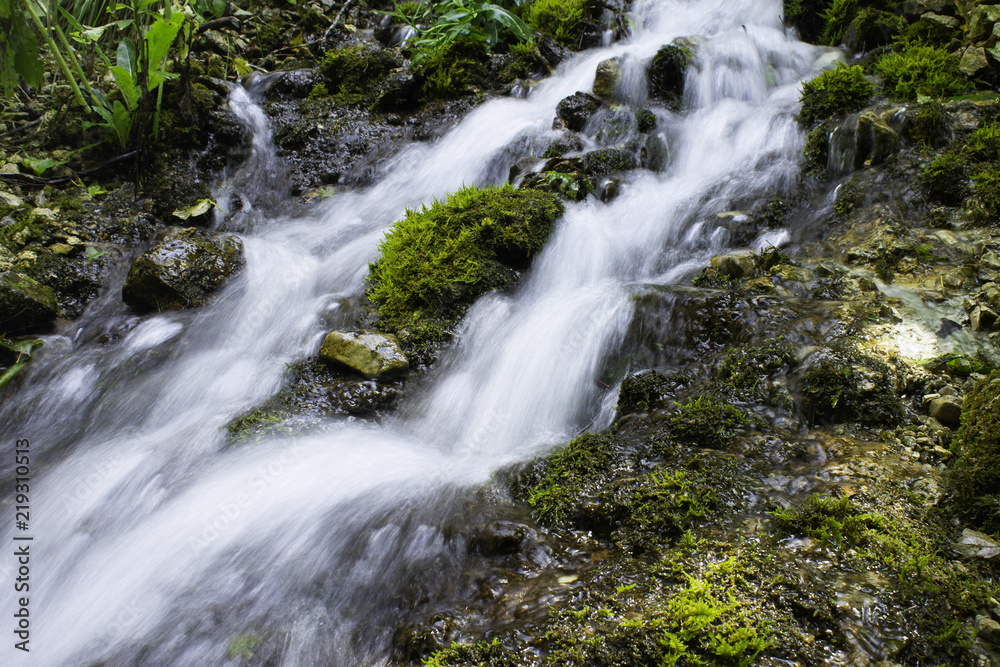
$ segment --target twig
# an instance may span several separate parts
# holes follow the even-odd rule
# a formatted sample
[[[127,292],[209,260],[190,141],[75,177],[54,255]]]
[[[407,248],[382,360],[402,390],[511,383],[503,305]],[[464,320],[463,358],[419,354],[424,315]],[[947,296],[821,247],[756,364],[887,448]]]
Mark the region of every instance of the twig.
[[[43,118],[41,116],[40,118],[25,124],[3,133],[4,134],[0,134],[0,139],[8,136],[22,131],[39,124],[42,122]]]
[[[73,171],[72,176],[67,176],[47,179],[42,177],[19,173],[15,174],[0,174],[0,180],[18,181],[40,186],[51,185],[55,186],[64,184],[81,177],[91,175],[109,166],[131,159],[136,156],[136,151],[130,151],[130,152],[116,156],[106,161],[92,167],[79,171]]]

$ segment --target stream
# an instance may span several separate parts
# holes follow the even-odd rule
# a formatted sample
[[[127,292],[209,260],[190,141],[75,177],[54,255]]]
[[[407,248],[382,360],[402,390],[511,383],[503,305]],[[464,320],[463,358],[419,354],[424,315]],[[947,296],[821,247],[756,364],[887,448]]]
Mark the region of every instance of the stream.
[[[406,587],[430,571],[443,579],[462,566],[463,550],[440,527],[495,470],[551,451],[583,430],[607,427],[614,415],[616,391],[595,381],[626,335],[638,286],[677,283],[729,245],[717,214],[787,191],[797,178],[803,136],[795,120],[801,79],[816,73],[826,51],[795,41],[780,22],[781,0],[653,0],[635,3],[638,27],[632,40],[578,54],[523,98],[484,103],[435,143],[410,145],[393,157],[381,181],[365,189],[346,191],[294,215],[271,215],[284,178],[258,98],[263,81],[233,88],[230,106],[255,132],[251,157],[215,185],[217,201],[240,197],[244,209],[224,225],[238,230],[245,243],[247,266],[209,306],[136,318],[119,300],[122,273],[79,321],[46,340],[19,392],[0,407],[3,441],[28,438],[32,448],[31,655],[2,644],[3,665],[198,665],[226,663],[231,639],[251,631],[267,637],[279,665],[389,665],[392,637]],[[349,302],[360,294],[383,232],[406,210],[470,184],[501,184],[513,162],[550,136],[557,102],[579,90],[590,90],[598,62],[621,54],[637,64],[677,37],[699,36],[682,114],[654,108],[669,158],[663,173],[633,172],[616,201],[572,204],[516,293],[481,298],[429,380],[383,425],[332,419],[322,431],[226,450],[224,425],[277,391],[286,365],[315,353],[326,331],[354,326]],[[623,94],[634,107],[647,103],[641,67]],[[9,556],[2,560],[3,581],[12,581],[16,566]],[[16,593],[4,586],[2,609],[16,608]],[[5,526],[1,542],[12,545],[12,528]],[[4,461],[0,474],[11,479],[10,461]],[[110,345],[97,334],[118,331]]]

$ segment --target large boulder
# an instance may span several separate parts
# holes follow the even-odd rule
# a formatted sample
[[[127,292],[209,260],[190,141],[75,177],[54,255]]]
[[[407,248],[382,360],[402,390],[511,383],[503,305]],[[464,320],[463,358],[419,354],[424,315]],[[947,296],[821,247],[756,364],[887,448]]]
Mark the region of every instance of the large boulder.
[[[568,129],[575,131],[582,130],[587,121],[601,105],[600,99],[588,93],[578,92],[558,102],[556,111],[557,119],[562,121]]]
[[[386,377],[400,374],[408,370],[409,363],[395,335],[363,330],[356,332],[334,331],[329,333],[324,340],[319,353],[323,360],[342,365],[369,377]]]
[[[654,55],[649,64],[647,70],[650,97],[665,103],[669,108],[678,109],[683,94],[686,70],[690,60],[689,54],[679,46],[671,44],[664,46]]]
[[[592,90],[595,95],[601,98],[609,99],[614,97],[617,88],[623,77],[623,60],[620,56],[602,61],[598,65],[596,70],[595,79]]]
[[[244,264],[243,245],[239,237],[228,235],[216,235],[196,228],[188,228],[176,232],[134,261],[130,269],[122,290],[123,300],[131,306],[142,309],[164,310],[189,308],[203,305],[210,294],[217,289]]]
[[[0,273],[0,332],[14,333],[44,328],[53,322],[59,312],[56,298],[51,289],[22,274],[12,271]]]

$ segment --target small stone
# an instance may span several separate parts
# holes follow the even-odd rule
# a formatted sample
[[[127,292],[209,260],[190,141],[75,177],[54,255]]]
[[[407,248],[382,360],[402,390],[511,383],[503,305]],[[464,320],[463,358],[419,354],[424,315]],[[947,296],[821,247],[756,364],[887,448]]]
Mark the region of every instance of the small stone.
[[[327,335],[319,352],[320,357],[325,360],[341,364],[370,377],[383,377],[397,375],[409,369],[409,363],[395,335],[363,330],[358,332],[333,331]]]
[[[992,251],[988,251],[981,256],[979,263],[980,268],[985,268],[993,270],[1000,270],[1000,258]]]
[[[31,210],[30,215],[32,220],[42,219],[52,221],[58,221],[58,214],[54,209],[38,207]]]
[[[61,243],[57,243],[50,246],[49,245],[49,249],[53,254],[58,256],[67,255],[73,252],[74,248],[67,244]]]
[[[950,396],[943,396],[931,402],[929,411],[932,416],[943,424],[950,426],[958,426],[960,421],[962,405],[962,400],[956,397]]]
[[[941,461],[946,461],[950,459],[953,455],[951,451],[943,447],[939,446],[934,446],[932,451],[937,458]]]
[[[984,615],[977,615],[975,621],[975,626],[978,637],[987,641],[993,644],[1000,644],[1000,623]]]
[[[932,12],[927,12],[921,15],[921,19],[929,22],[938,24],[948,29],[954,30],[960,27],[961,23],[957,18],[934,13]]]
[[[740,279],[751,276],[754,271],[754,259],[752,255],[748,253],[732,253],[734,254],[722,255],[714,257],[710,260],[711,266],[721,275],[727,275],[732,279]]]
[[[24,201],[19,197],[13,194],[2,191],[0,191],[0,203],[12,208],[19,208],[25,205]]]
[[[16,174],[20,173],[19,168],[17,164],[8,162],[0,166],[0,174]]]
[[[974,79],[982,73],[990,70],[989,64],[983,47],[970,47],[964,53],[959,64],[959,69],[967,76]]]
[[[966,558],[979,558],[988,559],[993,558],[1000,554],[1000,545],[987,535],[967,528],[963,530],[961,538],[955,545],[957,550]]]
[[[958,391],[953,387],[949,385],[946,385],[940,389],[936,392],[941,396],[959,396]]]

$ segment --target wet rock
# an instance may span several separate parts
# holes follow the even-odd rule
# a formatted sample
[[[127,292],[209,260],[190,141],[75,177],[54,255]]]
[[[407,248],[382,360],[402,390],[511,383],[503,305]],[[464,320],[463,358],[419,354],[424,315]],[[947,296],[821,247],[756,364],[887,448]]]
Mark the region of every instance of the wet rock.
[[[665,171],[668,165],[670,154],[666,139],[662,133],[648,135],[641,155],[641,165],[645,168],[657,172]]]
[[[930,415],[945,425],[954,427],[958,425],[960,420],[962,404],[962,400],[954,396],[942,396],[932,401],[929,408]]]
[[[595,191],[595,185],[591,179],[579,172],[544,171],[544,172],[526,174],[519,188],[538,190],[560,195],[572,201],[582,201],[590,193]]]
[[[581,157],[581,168],[584,173],[594,176],[598,176],[632,170],[638,168],[638,160],[634,154],[626,150],[607,148],[587,153]]]
[[[997,557],[1000,553],[1000,545],[996,541],[986,534],[967,528],[963,530],[961,537],[955,546],[958,551],[966,558],[978,558],[989,559]]]
[[[928,12],[945,13],[955,13],[957,9],[953,0],[906,0],[904,7],[904,12],[910,16],[920,16]]]
[[[650,97],[666,104],[668,108],[675,109],[679,108],[684,91],[685,75],[691,56],[682,47],[672,44],[664,46],[654,55],[649,64],[647,70]]]
[[[998,319],[997,313],[990,308],[982,305],[977,305],[970,315],[970,324],[973,331],[992,331]]]
[[[394,335],[365,330],[357,332],[333,331],[327,335],[320,349],[319,356],[326,361],[337,363],[370,377],[388,377],[400,374],[408,370],[409,364],[398,340]]]
[[[878,115],[870,111],[865,111],[858,118],[856,134],[856,147],[855,168],[880,164],[888,157],[898,152],[900,145],[900,138],[897,132],[888,126]]]
[[[521,551],[523,545],[530,540],[537,539],[535,531],[525,524],[508,521],[498,521],[494,523],[476,528],[469,540],[469,547],[476,552],[488,556],[498,556],[515,554]]]
[[[122,289],[122,298],[131,306],[142,309],[164,310],[196,307],[205,303],[209,295],[217,289],[244,264],[243,245],[238,237],[215,235],[193,227],[176,232],[134,261]]]
[[[596,71],[595,80],[592,88],[594,95],[601,98],[610,99],[614,97],[616,89],[621,81],[623,72],[623,61],[621,57],[617,57],[600,62],[597,67]]]
[[[9,271],[0,274],[0,332],[12,333],[42,329],[51,324],[58,315],[58,305],[54,294],[51,289],[20,273]]]
[[[597,110],[601,105],[600,99],[588,93],[578,92],[558,102],[556,113],[557,119],[562,121],[568,129],[575,131],[582,130],[587,121]]]
[[[731,279],[739,280],[753,276],[755,271],[753,254],[748,253],[733,253],[714,257],[710,260],[710,264],[717,272],[721,276],[727,276]]]
[[[657,115],[653,112],[647,109],[638,109],[635,114],[637,125],[637,131],[640,133],[645,133],[656,127],[657,121]]]

